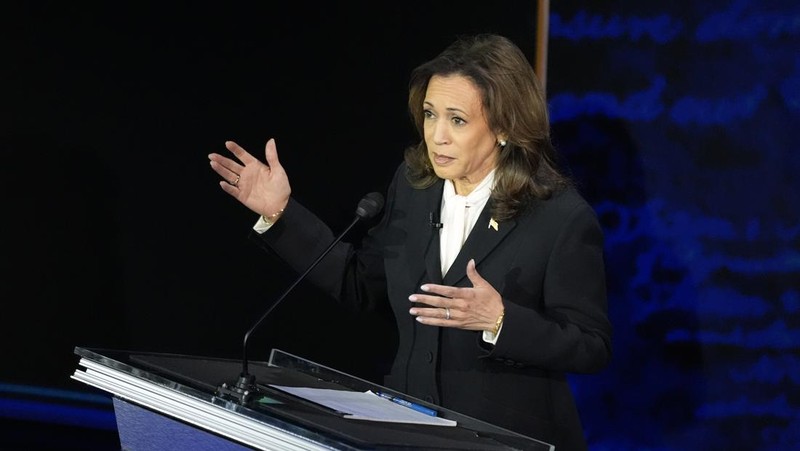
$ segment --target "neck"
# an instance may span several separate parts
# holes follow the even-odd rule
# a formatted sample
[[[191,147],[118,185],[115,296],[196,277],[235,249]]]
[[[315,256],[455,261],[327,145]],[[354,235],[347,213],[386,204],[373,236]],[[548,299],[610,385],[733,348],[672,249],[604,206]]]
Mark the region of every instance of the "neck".
[[[452,179],[452,181],[456,194],[462,196],[466,196],[473,192],[475,188],[479,186],[491,172],[491,168],[490,170],[486,172],[479,178],[474,178],[469,179],[465,177],[457,179]]]
[[[454,189],[457,195],[466,196],[470,194],[475,188],[476,184],[465,184],[463,181],[453,180]]]

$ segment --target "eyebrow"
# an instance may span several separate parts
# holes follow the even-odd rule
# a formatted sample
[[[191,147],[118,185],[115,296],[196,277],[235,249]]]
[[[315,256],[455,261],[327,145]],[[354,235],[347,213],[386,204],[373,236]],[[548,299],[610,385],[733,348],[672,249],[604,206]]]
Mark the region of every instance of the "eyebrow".
[[[454,108],[450,107],[449,108],[445,108],[446,111],[451,112],[457,112],[463,115],[468,116],[470,115],[465,111],[458,108]],[[433,107],[434,105],[430,102],[426,100],[422,104],[427,105]]]

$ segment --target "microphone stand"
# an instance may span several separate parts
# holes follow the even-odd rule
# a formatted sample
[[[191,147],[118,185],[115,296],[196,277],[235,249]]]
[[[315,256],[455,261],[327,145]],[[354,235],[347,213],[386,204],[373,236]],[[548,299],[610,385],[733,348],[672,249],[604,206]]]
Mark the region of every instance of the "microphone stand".
[[[383,197],[378,193],[370,193],[361,200],[356,211],[356,216],[349,226],[345,228],[302,274],[288,287],[246,333],[243,340],[243,351],[242,370],[235,384],[230,385],[224,381],[217,389],[216,395],[228,399],[236,400],[243,405],[248,404],[254,397],[260,393],[255,376],[249,373],[248,366],[247,348],[249,337],[264,320],[286,297],[322,260],[360,220],[375,216],[381,209],[383,205]]]

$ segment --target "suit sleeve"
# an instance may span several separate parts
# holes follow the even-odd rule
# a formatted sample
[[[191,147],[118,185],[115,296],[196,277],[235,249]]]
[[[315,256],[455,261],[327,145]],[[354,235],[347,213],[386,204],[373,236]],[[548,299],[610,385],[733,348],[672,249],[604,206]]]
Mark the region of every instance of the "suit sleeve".
[[[386,282],[380,240],[381,231],[388,220],[393,201],[393,180],[380,222],[369,229],[364,240],[353,242],[341,241],[335,245],[328,254],[307,276],[308,281],[352,311],[359,312],[375,310],[383,310],[387,308]],[[325,223],[292,197],[280,220],[263,234],[252,233],[253,237],[288,266],[299,273],[305,271],[330,245],[335,240],[335,235]],[[402,173],[399,167],[394,180]]]
[[[603,247],[603,234],[594,212],[588,204],[580,203],[567,216],[557,236],[548,259],[544,278],[541,309],[529,308],[509,301],[505,302],[506,313],[502,333],[489,356],[519,367],[534,366],[547,370],[580,373],[592,373],[603,369],[609,362],[611,355],[611,326],[608,318]]]

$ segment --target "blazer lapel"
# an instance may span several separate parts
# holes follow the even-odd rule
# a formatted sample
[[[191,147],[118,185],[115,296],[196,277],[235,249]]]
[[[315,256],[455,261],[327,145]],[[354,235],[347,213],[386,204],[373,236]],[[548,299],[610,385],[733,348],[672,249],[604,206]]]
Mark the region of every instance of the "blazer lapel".
[[[491,216],[492,199],[490,199],[487,203],[454,262],[443,279],[443,284],[453,286],[466,277],[466,266],[468,261],[474,258],[478,265],[516,226],[516,220],[505,220],[497,223]]]
[[[440,180],[424,191],[424,202],[417,205],[407,214],[415,216],[413,223],[417,225],[411,233],[408,240],[409,246],[409,273],[412,277],[416,277],[416,282],[424,283],[428,282],[441,284],[440,246],[439,241],[440,229],[434,227],[432,222],[438,222],[440,217],[441,202],[443,190],[443,181]]]

